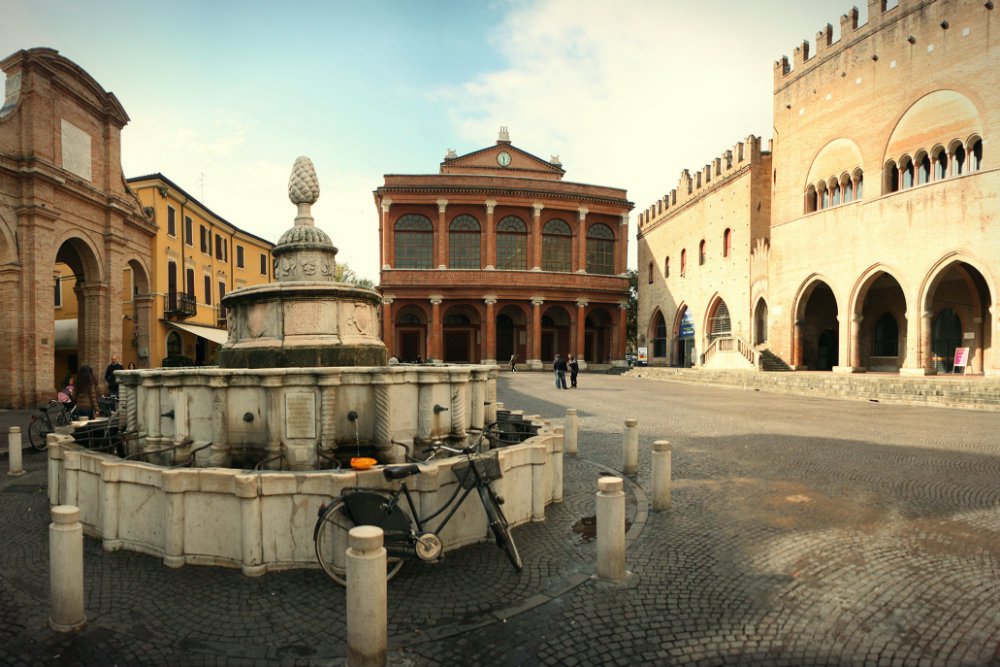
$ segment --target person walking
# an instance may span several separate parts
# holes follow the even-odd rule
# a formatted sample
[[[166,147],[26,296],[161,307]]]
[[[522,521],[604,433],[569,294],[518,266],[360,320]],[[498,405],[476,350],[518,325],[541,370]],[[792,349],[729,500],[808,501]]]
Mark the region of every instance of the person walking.
[[[80,368],[78,374],[76,384],[76,402],[79,415],[84,417],[93,418],[99,415],[98,406],[98,397],[97,388],[98,382],[90,366],[85,365]]]
[[[509,363],[510,365],[510,371],[511,373],[515,373],[517,372],[516,367],[516,353],[515,353],[511,355]]]
[[[556,378],[556,389],[567,389],[565,376],[567,369],[567,363],[557,354],[554,359],[553,368],[555,370]]]
[[[109,395],[117,397],[118,395],[118,383],[114,373],[118,370],[124,370],[124,367],[119,363],[117,355],[112,355],[111,362],[107,367],[105,371],[104,378],[108,387]]]
[[[568,364],[570,372],[571,382],[571,388],[577,388],[577,378],[579,371],[579,364],[577,358],[571,354],[568,357]]]

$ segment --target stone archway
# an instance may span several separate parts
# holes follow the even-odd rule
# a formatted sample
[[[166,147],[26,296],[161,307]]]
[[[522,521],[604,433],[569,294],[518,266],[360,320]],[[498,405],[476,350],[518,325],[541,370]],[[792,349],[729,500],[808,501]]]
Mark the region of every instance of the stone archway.
[[[817,370],[831,370],[839,364],[839,312],[836,297],[829,285],[821,279],[814,279],[801,291],[795,313],[795,332],[793,352],[793,363],[796,367]]]
[[[682,305],[677,311],[672,332],[673,342],[670,365],[677,367],[693,367],[696,352],[695,341],[696,329],[692,312],[686,305]]]
[[[153,329],[153,296],[151,292],[149,273],[144,265],[138,259],[130,259],[126,264],[123,274],[123,325],[122,336],[123,348],[120,356],[122,364],[127,367],[130,362],[135,364],[137,368],[146,368],[150,366],[150,336]]]
[[[661,311],[657,308],[654,313],[648,329],[647,339],[650,343],[648,350],[648,361],[652,366],[653,360],[660,360],[661,365],[667,363],[667,345],[668,339],[665,319]]]
[[[907,308],[905,293],[897,279],[889,272],[882,270],[874,270],[864,279],[857,293],[850,333],[850,367],[878,371],[898,371],[906,364]]]
[[[554,358],[555,354],[560,354],[564,357],[571,352],[572,333],[572,318],[567,309],[561,306],[551,306],[544,311],[541,320],[541,360],[545,363],[551,363]]]
[[[969,347],[968,373],[984,373],[996,368],[997,363],[992,345],[993,295],[988,279],[980,269],[962,258],[956,257],[939,266],[928,283],[922,300],[923,306],[920,341],[920,355],[923,368],[940,372],[951,371],[956,347]]]
[[[528,324],[527,315],[523,309],[515,305],[509,304],[501,308],[496,317],[496,332],[495,337],[497,363],[507,363],[513,355],[519,363],[523,363],[527,357],[527,348]]]
[[[442,358],[445,363],[478,363],[480,359],[481,342],[479,338],[482,330],[480,314],[476,308],[467,304],[458,304],[448,308],[444,313],[442,319]]]
[[[395,314],[394,328],[395,332],[395,347],[397,359],[401,362],[414,362],[427,360],[427,342],[428,320],[426,312],[418,306],[410,304],[399,309]]]
[[[585,333],[584,348],[582,352],[578,350],[573,352],[588,363],[597,364],[609,364],[613,355],[613,339],[614,317],[605,309],[599,306],[591,308],[585,317]]]

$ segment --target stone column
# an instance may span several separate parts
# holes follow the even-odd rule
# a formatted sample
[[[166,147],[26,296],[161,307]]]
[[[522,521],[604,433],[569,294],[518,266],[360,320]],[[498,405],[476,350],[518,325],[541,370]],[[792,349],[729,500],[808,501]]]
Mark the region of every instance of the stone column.
[[[395,297],[383,297],[382,306],[381,329],[381,338],[386,347],[387,358],[394,356],[395,328],[392,318],[392,305]]]
[[[530,249],[529,256],[530,260],[528,264],[531,271],[541,271],[541,260],[542,256],[541,241],[541,213],[545,206],[537,202],[533,204],[533,225],[531,231]]]
[[[489,295],[484,298],[486,306],[486,312],[484,324],[483,343],[483,349],[481,357],[481,363],[486,364],[493,364],[497,363],[496,356],[496,343],[495,339],[496,333],[496,323],[495,306],[498,300],[495,295]]]
[[[384,198],[381,203],[381,225],[382,229],[381,246],[381,265],[383,270],[389,270],[394,264],[394,231],[389,224],[389,214],[392,203],[392,199]]]
[[[569,407],[566,411],[564,450],[566,455],[577,456],[578,452],[578,421],[577,410]]]
[[[933,315],[932,311],[924,310],[921,314],[921,326],[919,335],[920,345],[920,362],[922,367],[930,374],[936,373],[932,361],[933,356],[932,347],[932,333]]]
[[[436,229],[434,257],[434,263],[438,269],[442,270],[447,268],[449,263],[448,256],[448,229],[446,217],[446,209],[448,204],[448,200],[444,199],[437,200],[438,212],[438,223]]]
[[[860,332],[863,319],[863,315],[854,315],[850,321],[850,361],[849,365],[853,371],[862,371],[861,337]]]
[[[652,480],[653,510],[669,509],[671,505],[672,450],[670,442],[665,440],[654,441],[652,456]]]
[[[497,417],[497,412],[501,404],[497,404],[497,390],[496,386],[499,373],[498,369],[494,368],[487,371],[485,410],[485,419],[486,423],[492,423],[496,421]]]
[[[22,465],[22,445],[21,428],[18,426],[10,426],[8,434],[8,460],[9,466],[7,476],[18,477],[25,474]]]
[[[619,231],[617,237],[615,271],[618,275],[627,274],[627,257],[628,235],[628,225],[629,217],[627,213],[622,215]]]
[[[496,265],[496,226],[494,220],[494,210],[497,202],[493,200],[488,200],[485,202],[486,214],[486,224],[482,234],[483,262],[485,270],[494,270]]]
[[[906,314],[906,332],[905,361],[903,367],[900,368],[900,375],[925,375],[927,374],[922,361],[921,336],[922,318],[909,316],[911,311],[908,310]]]
[[[586,328],[586,309],[588,305],[588,301],[584,299],[576,299],[577,310],[576,314],[575,349],[573,352],[580,362],[581,369],[586,367],[586,363],[584,358],[585,342],[586,338],[585,334]]]
[[[373,379],[374,385],[375,410],[373,428],[373,437],[374,445],[381,453],[383,457],[389,460],[393,460],[392,425],[392,407],[390,387],[388,376]],[[398,458],[403,458],[401,453]],[[404,462],[403,460],[393,462]]]
[[[637,474],[639,453],[637,419],[627,419],[624,421],[623,454],[623,472],[628,475],[633,475]]]
[[[799,369],[803,367],[803,342],[802,340],[803,320],[795,320],[793,326],[792,355],[792,364],[794,368]]]
[[[578,223],[577,227],[578,231],[577,235],[574,261],[572,267],[575,272],[582,274],[586,273],[586,218],[589,211],[586,207],[582,207],[578,209]]]
[[[541,369],[542,365],[541,354],[541,306],[544,301],[541,297],[531,297],[532,311],[531,333],[530,350],[530,357],[527,361],[527,365],[532,368]]]
[[[383,529],[373,526],[358,526],[350,529],[346,563],[347,575],[346,605],[347,667],[381,667],[387,664],[387,581],[386,577],[387,553],[383,545]]]
[[[597,546],[597,575],[599,579],[617,582],[625,579],[625,496],[623,490],[623,479],[616,477],[601,477],[598,481],[598,490],[596,502]]]
[[[149,361],[154,352],[150,350],[151,340],[151,332],[154,326],[153,295],[147,294],[134,297],[135,305],[135,325],[138,331],[137,338],[137,349],[139,357],[138,368],[147,368],[151,365]]]
[[[613,363],[619,362],[623,365],[628,365],[625,361],[625,356],[627,348],[628,308],[628,302],[623,301],[618,304],[619,309],[618,328],[616,344],[616,348],[612,356]]]
[[[470,416],[470,428],[477,429],[483,428],[486,411],[485,401],[487,372],[475,370],[471,372],[470,391],[470,403],[471,407]]]
[[[441,305],[443,301],[443,297],[439,295],[431,295],[430,300],[432,308],[431,328],[427,351],[428,361],[440,362],[443,358],[442,351],[442,337],[443,335],[441,313]]]
[[[75,506],[61,505],[51,508],[52,522],[49,527],[50,594],[51,606],[51,613],[48,624],[51,629],[60,632],[72,632],[82,629],[86,624],[86,617],[84,608],[83,553],[83,529],[79,519],[79,508]]]

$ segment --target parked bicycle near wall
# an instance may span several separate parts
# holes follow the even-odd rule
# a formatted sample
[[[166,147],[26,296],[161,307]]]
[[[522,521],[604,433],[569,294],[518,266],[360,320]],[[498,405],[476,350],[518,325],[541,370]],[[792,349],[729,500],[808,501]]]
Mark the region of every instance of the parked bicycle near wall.
[[[435,453],[443,451],[464,456],[463,460],[451,467],[459,482],[450,498],[428,515],[420,516],[405,479],[422,471],[417,463],[385,466],[382,473],[387,480],[401,480],[399,489],[395,491],[357,487],[346,488],[343,494],[320,508],[314,531],[315,552],[324,572],[338,584],[346,585],[345,556],[348,530],[358,525],[373,525],[384,529],[384,546],[388,553],[387,579],[393,579],[407,558],[435,562],[443,557],[444,549],[439,535],[473,490],[477,491],[484,508],[489,527],[497,544],[505,553],[516,571],[521,571],[523,564],[501,506],[505,500],[493,489],[492,482],[502,476],[496,453],[480,454],[479,449],[483,442],[496,432],[495,423],[482,430],[472,447],[453,448],[437,442],[427,448]],[[428,523],[448,511],[433,529],[428,528]],[[409,512],[405,511],[401,504],[404,499]]]
[[[52,400],[47,404],[40,407],[37,415],[32,415],[28,429],[29,443],[32,449],[36,451],[45,451],[47,447],[47,435],[55,431],[55,427],[67,425],[76,418],[76,409],[74,405],[56,400]]]

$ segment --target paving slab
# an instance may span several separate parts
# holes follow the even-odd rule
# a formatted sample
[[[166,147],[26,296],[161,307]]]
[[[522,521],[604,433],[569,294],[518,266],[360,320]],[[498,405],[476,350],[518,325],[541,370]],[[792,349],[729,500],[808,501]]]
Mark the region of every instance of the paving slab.
[[[526,569],[517,574],[493,544],[458,550],[436,565],[407,564],[389,586],[390,665],[778,665],[1000,665],[1000,417],[991,413],[796,396],[583,373],[579,389],[555,390],[547,373],[501,375],[498,400],[559,422],[568,406],[579,410],[580,457],[566,457],[564,502],[548,507],[545,522],[519,526],[514,532]],[[97,541],[85,539],[85,602],[89,626],[70,636],[47,629],[48,519],[44,455],[26,451],[24,478],[0,477],[0,665],[66,664],[191,665],[343,665],[345,592],[314,569],[246,578],[238,570],[191,566],[172,571],[154,557],[127,552],[105,553]],[[597,478],[619,467],[625,418],[639,419],[640,459],[638,475],[627,479],[628,569],[635,575],[622,586],[592,581],[596,544],[573,528],[593,514]],[[673,507],[662,512],[649,509],[652,442],[670,439],[673,451]]]

